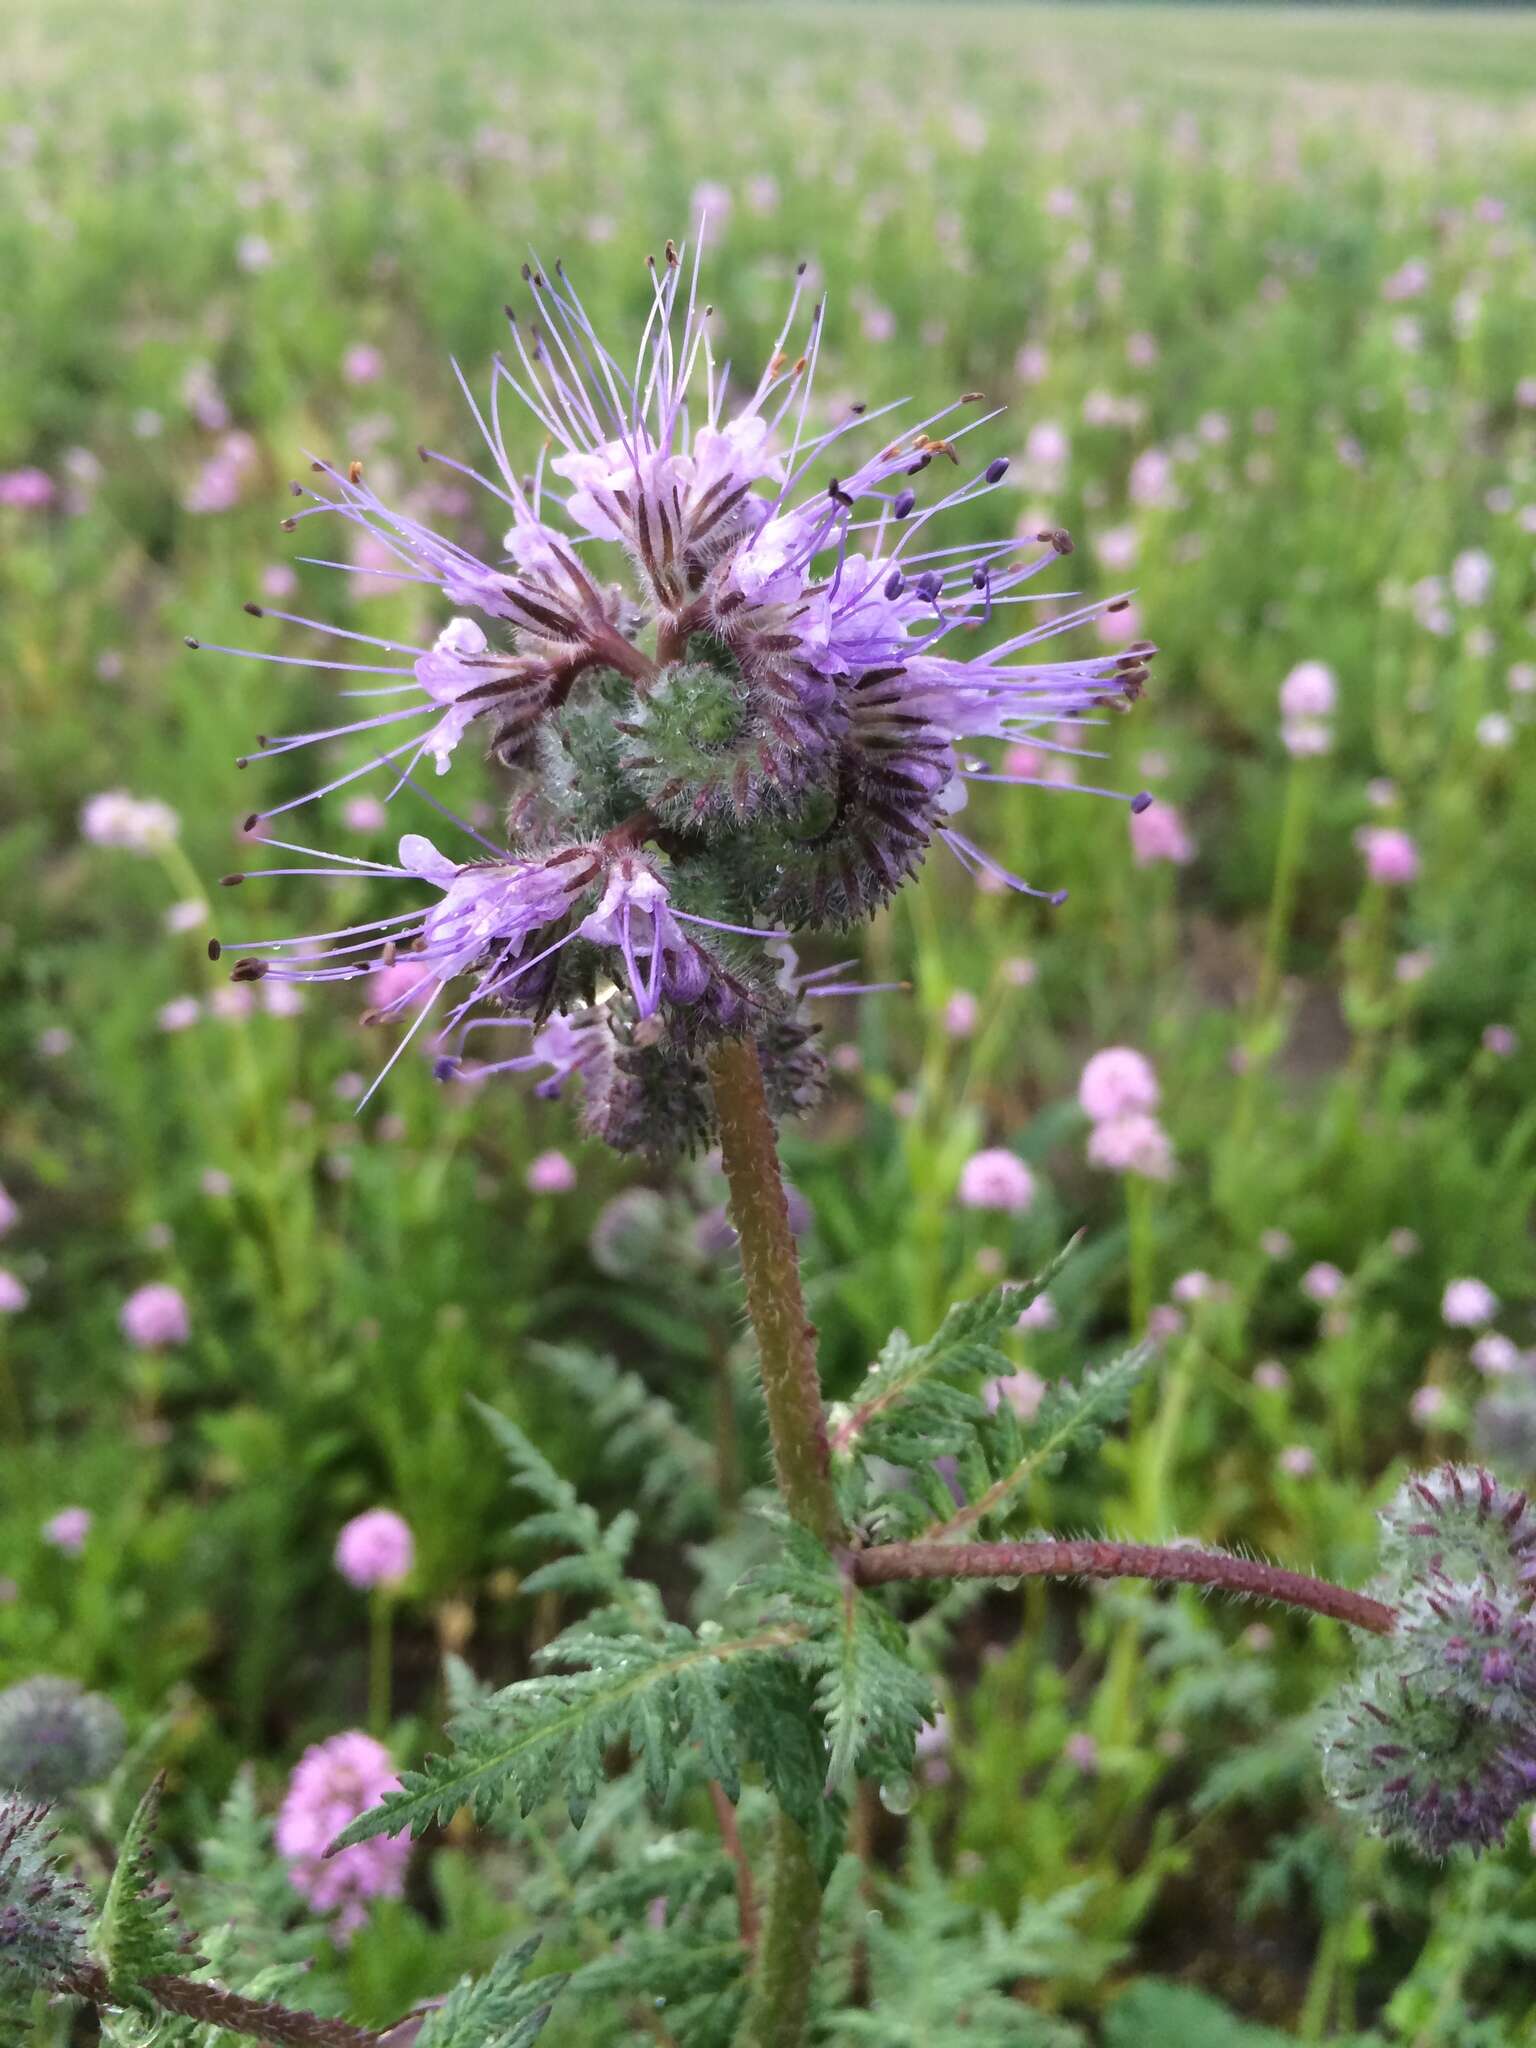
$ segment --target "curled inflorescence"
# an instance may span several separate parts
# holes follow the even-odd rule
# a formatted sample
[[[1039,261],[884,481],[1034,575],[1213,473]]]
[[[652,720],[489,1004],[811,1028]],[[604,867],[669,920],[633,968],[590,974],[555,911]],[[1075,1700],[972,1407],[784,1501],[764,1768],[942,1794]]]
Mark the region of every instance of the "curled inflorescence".
[[[52,1800],[102,1781],[120,1761],[126,1740],[123,1720],[116,1706],[102,1695],[87,1692],[74,1681],[45,1675],[22,1681],[0,1692],[0,1787],[8,1787],[39,1800]]]
[[[757,385],[733,403],[697,280],[669,243],[632,366],[606,348],[564,273],[525,268],[534,322],[515,317],[483,410],[462,383],[490,457],[489,474],[423,449],[488,492],[506,529],[501,560],[488,563],[375,493],[358,466],[322,463],[289,527],[323,514],[349,523],[369,548],[374,571],[439,592],[456,613],[422,646],[252,606],[257,615],[343,643],[334,657],[258,656],[343,673],[351,695],[383,700],[359,719],[262,741],[264,759],[359,734],[381,751],[328,782],[252,816],[253,829],[382,765],[401,788],[425,762],[442,775],[472,728],[514,780],[504,843],[444,814],[476,842],[465,859],[407,833],[394,861],[354,860],[277,840],[305,865],[265,871],[367,876],[429,890],[429,904],[298,939],[246,941],[235,977],[323,981],[390,972],[380,1010],[436,1032],[442,1078],[536,1069],[550,1091],[579,1076],[592,1129],[622,1149],[698,1141],[711,1127],[702,1063],[721,1036],[755,1037],[780,1111],[814,1098],[821,1070],[803,1005],[830,986],[800,977],[777,942],[861,922],[907,881],[936,840],[986,883],[1058,900],[1001,867],[956,824],[971,781],[1031,783],[968,752],[978,743],[1027,738],[1034,753],[1082,754],[1075,723],[1131,703],[1146,683],[1148,647],[1042,662],[1041,643],[1113,607],[1083,603],[1051,618],[1029,586],[1072,547],[1057,530],[1019,540],[943,543],[943,518],[1002,485],[1006,458],[966,463],[967,438],[992,418],[973,392],[898,430],[861,405],[813,428],[810,395],[824,328],[820,302],[802,317],[803,275]],[[545,449],[528,475],[509,455],[502,406],[514,400],[532,417]],[[472,1064],[466,1041],[488,1026],[530,1033],[516,1056]],[[602,574],[604,553],[629,565],[623,581]]]
[[[1518,1809],[1536,1792],[1536,1621],[1529,1602],[1536,1573],[1536,1518],[1527,1499],[1480,1468],[1450,1466],[1406,1482],[1383,1515],[1383,1572],[1373,1591],[1397,1609],[1395,1631],[1363,1644],[1361,1672],[1332,1705],[1324,1729],[1324,1777],[1336,1798],[1362,1811],[1376,1831],[1438,1857],[1461,1845],[1478,1850],[1499,1844]]]

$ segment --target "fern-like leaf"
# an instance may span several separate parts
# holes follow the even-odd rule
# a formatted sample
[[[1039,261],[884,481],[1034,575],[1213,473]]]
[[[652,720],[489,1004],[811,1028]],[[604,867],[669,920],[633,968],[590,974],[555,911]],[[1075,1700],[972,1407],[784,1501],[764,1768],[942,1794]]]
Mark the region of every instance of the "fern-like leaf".
[[[656,1636],[568,1634],[546,1648],[540,1662],[575,1667],[534,1676],[495,1693],[453,1724],[454,1747],[447,1756],[430,1758],[422,1770],[402,1772],[402,1786],[338,1837],[337,1847],[408,1828],[416,1833],[467,1806],[484,1822],[508,1799],[525,1816],[559,1783],[577,1826],[604,1777],[608,1751],[626,1741],[641,1764],[653,1797],[665,1799],[686,1750],[700,1750],[707,1769],[734,1797],[739,1785],[740,1759],[731,1695],[731,1666],[779,1653],[799,1638],[793,1627],[771,1626],[742,1637],[700,1633],[669,1623]]]
[[[560,1974],[525,1982],[527,1968],[540,1943],[536,1936],[499,1958],[487,1974],[478,1980],[462,1979],[442,2004],[428,2015],[416,2038],[416,2048],[531,2048],[543,2030],[556,1999],[568,1979]]]
[[[185,1974],[199,1964],[174,1913],[169,1890],[159,1878],[154,1861],[154,1834],[164,1780],[160,1775],[147,1787],[126,1830],[94,1935],[94,1945],[114,2001],[127,2005],[150,2005],[142,1989],[146,1979],[161,1975]]]
[[[535,1359],[556,1373],[580,1397],[607,1466],[636,1473],[636,1499],[666,1535],[709,1527],[717,1517],[716,1455],[712,1446],[688,1427],[671,1403],[648,1387],[638,1373],[621,1369],[612,1358],[582,1346],[544,1344],[531,1347]]]
[[[860,1591],[819,1543],[801,1530],[788,1530],[783,1560],[757,1574],[754,1582],[771,1592],[784,1615],[807,1631],[797,1657],[815,1676],[815,1701],[825,1724],[828,1746],[825,1792],[836,1793],[861,1771],[904,1772],[912,1767],[917,1730],[936,1710],[931,1684],[911,1662],[905,1630],[870,1594]]]

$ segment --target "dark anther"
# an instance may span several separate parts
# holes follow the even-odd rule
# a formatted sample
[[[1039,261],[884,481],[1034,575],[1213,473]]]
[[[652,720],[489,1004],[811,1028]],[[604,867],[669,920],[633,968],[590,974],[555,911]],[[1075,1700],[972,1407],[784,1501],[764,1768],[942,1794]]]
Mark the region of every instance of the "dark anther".
[[[1071,555],[1075,549],[1075,544],[1070,534],[1064,529],[1057,529],[1045,536],[1058,555],[1065,556]]]
[[[828,485],[828,495],[834,502],[851,509],[855,501],[847,492],[843,490],[837,478],[833,476]]]
[[[259,618],[265,616],[263,607],[253,601],[247,601],[242,608],[248,615]]]
[[[188,648],[195,651],[200,649],[200,642],[191,636],[185,636],[184,643]]]
[[[997,484],[1007,472],[1009,465],[1009,458],[1000,456],[993,459],[988,465],[984,473],[985,481],[989,484]]]
[[[235,765],[238,770],[243,770],[249,767],[249,757],[243,755],[235,758]]]
[[[892,507],[893,516],[898,520],[903,520],[909,516],[915,505],[915,493],[909,488],[903,488],[894,499]]]
[[[988,588],[990,580],[990,569],[985,565],[978,564],[971,572],[971,582],[974,589],[983,590]]]
[[[207,948],[208,958],[215,962],[219,960],[223,949],[220,941],[216,938],[211,938],[208,942]]]
[[[532,280],[532,273],[531,266],[525,261],[520,268],[520,275],[525,283],[530,283]]]
[[[281,531],[290,532],[296,531],[296,519],[289,517],[280,522]]]
[[[1151,792],[1143,791],[1137,794],[1131,799],[1130,810],[1133,815],[1140,815],[1151,806],[1154,800]]]
[[[808,268],[808,261],[802,261],[797,265],[796,272],[797,277],[804,277]]]
[[[901,595],[905,587],[905,577],[899,568],[892,571],[885,583],[883,589],[883,594],[886,599],[893,601]]]
[[[445,1082],[455,1077],[459,1070],[459,1062],[454,1056],[445,1054],[437,1056],[433,1065],[433,1078],[439,1082]]]
[[[289,486],[290,494],[295,497],[302,497],[304,494],[304,487],[296,480],[292,480]]]
[[[261,814],[253,813],[248,815],[243,824],[242,830],[246,833],[252,832],[261,820]]]
[[[220,877],[220,886],[226,888],[232,888],[242,885],[246,877],[243,873],[231,872]]]
[[[914,593],[923,600],[929,602],[936,602],[942,588],[942,575],[935,571],[927,571],[916,578],[913,585]]]
[[[916,475],[922,473],[931,464],[932,458],[931,454],[925,452],[912,464],[908,467],[905,473],[909,475]]]
[[[258,981],[266,977],[269,971],[268,963],[258,959],[248,958],[238,961],[231,973],[231,980],[237,983]]]
[[[983,402],[986,396],[982,391],[973,390],[962,393],[959,403],[965,404]]]
[[[1068,900],[1069,890],[1061,889],[1049,895],[1047,899],[1052,908],[1059,908]]]
[[[1126,598],[1121,598],[1110,602],[1105,608],[1107,613],[1118,613],[1128,610],[1130,606],[1130,600]]]

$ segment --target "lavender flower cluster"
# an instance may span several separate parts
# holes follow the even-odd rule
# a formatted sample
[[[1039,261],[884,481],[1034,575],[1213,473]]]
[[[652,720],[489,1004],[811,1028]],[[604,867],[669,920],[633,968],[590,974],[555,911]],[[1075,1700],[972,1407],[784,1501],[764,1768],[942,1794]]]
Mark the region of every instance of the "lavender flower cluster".
[[[1454,1848],[1496,1846],[1536,1787],[1536,1621],[1531,1614],[1531,1584],[1536,1575],[1536,1517],[1525,1494],[1506,1487],[1481,1468],[1449,1466],[1406,1482],[1383,1515],[1383,1573],[1376,1590],[1397,1609],[1394,1631],[1360,1646],[1360,1670],[1324,1724],[1324,1777],[1335,1797],[1361,1811],[1376,1830],[1438,1858]]]
[[[623,1150],[702,1142],[711,1124],[702,1061],[721,1035],[756,1038],[776,1113],[805,1106],[822,1071],[804,1004],[841,988],[841,967],[801,976],[787,941],[864,920],[899,888],[938,840],[971,875],[1036,896],[1048,894],[1003,868],[957,824],[971,782],[1040,782],[967,753],[976,742],[1028,740],[1036,751],[1082,752],[1062,726],[1129,704],[1145,685],[1148,647],[1042,662],[1041,643],[1119,604],[1075,604],[1053,617],[1028,585],[1071,549],[1066,534],[943,546],[937,521],[1000,488],[1007,458],[967,465],[965,441],[995,416],[970,392],[862,453],[846,452],[896,405],[812,425],[812,387],[824,330],[822,303],[802,315],[803,273],[768,361],[751,392],[733,403],[729,367],[717,363],[697,274],[668,243],[632,369],[605,346],[562,270],[524,269],[535,319],[516,318],[483,409],[459,376],[489,455],[488,473],[422,449],[486,491],[506,525],[503,557],[490,563],[380,499],[356,465],[321,464],[289,526],[336,516],[360,529],[381,572],[440,593],[455,612],[428,646],[408,644],[252,604],[254,614],[346,644],[337,655],[258,654],[344,675],[349,695],[388,700],[362,717],[261,742],[266,758],[361,734],[382,746],[370,759],[248,821],[305,865],[260,872],[364,876],[428,889],[430,903],[313,935],[243,941],[234,978],[326,982],[392,970],[381,1015],[414,1014],[396,1055],[432,1021],[442,1079],[537,1071],[548,1094],[579,1078],[590,1128]],[[472,731],[514,778],[504,843],[429,802],[474,843],[466,856],[408,832],[393,862],[352,859],[268,836],[268,822],[383,765],[399,791],[427,762],[442,776]],[[503,408],[515,400],[533,418],[545,451],[526,475],[509,454]],[[488,1027],[530,1034],[510,1057],[472,1060],[467,1041]],[[631,573],[610,583],[598,564],[618,550]],[[985,627],[996,629],[984,653],[958,649]]]

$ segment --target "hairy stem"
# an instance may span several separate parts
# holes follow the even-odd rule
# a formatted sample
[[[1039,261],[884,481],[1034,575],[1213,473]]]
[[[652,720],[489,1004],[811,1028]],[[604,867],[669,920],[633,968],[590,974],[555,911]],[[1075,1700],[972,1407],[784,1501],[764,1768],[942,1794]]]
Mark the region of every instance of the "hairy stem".
[[[831,1481],[827,1431],[812,1327],[806,1315],[773,1126],[756,1046],[748,1039],[732,1039],[717,1046],[709,1062],[733,1223],[738,1234],[748,1310],[757,1340],[760,1372],[779,1490],[793,1519],[831,1548],[842,1542],[844,1531]],[[808,1843],[798,1824],[782,1811],[775,1820],[766,1913],[754,1960],[753,1985],[739,2040],[740,2048],[802,2048],[819,1941],[821,1886]]]
[[[758,1344],[759,1364],[778,1486],[792,1517],[829,1547],[841,1539],[841,1521],[830,1477],[827,1430],[817,1368],[815,1332],[806,1315],[773,1127],[756,1046],[748,1039],[722,1041],[710,1059],[710,1075],[720,1124],[723,1166],[729,1187],[731,1220],[738,1234],[748,1310]]]
[[[377,2034],[346,2022],[238,1994],[213,1983],[169,1975],[156,1975],[145,1980],[143,1990],[163,2010],[283,2048],[376,2048]],[[100,2007],[115,2004],[104,1970],[89,1964],[73,1973],[61,1988]]]
[[[738,1916],[742,1944],[749,1956],[756,1950],[759,1934],[759,1915],[754,1878],[739,1831],[735,1808],[720,1781],[711,1779],[708,1788],[723,1842],[734,1868],[738,1900]]]
[[[1057,1577],[1140,1578],[1164,1583],[1208,1585],[1239,1596],[1262,1599],[1310,1611],[1380,1635],[1391,1634],[1396,1624],[1395,1610],[1385,1603],[1334,1584],[1253,1559],[1202,1549],[1085,1539],[984,1543],[906,1542],[847,1553],[845,1566],[856,1583],[866,1585],[928,1579]]]
[[[750,1999],[736,2048],[801,2048],[805,2035],[812,1982],[818,1954],[821,1887],[805,1836],[795,1821],[781,1811],[775,1819],[772,1877]]]

